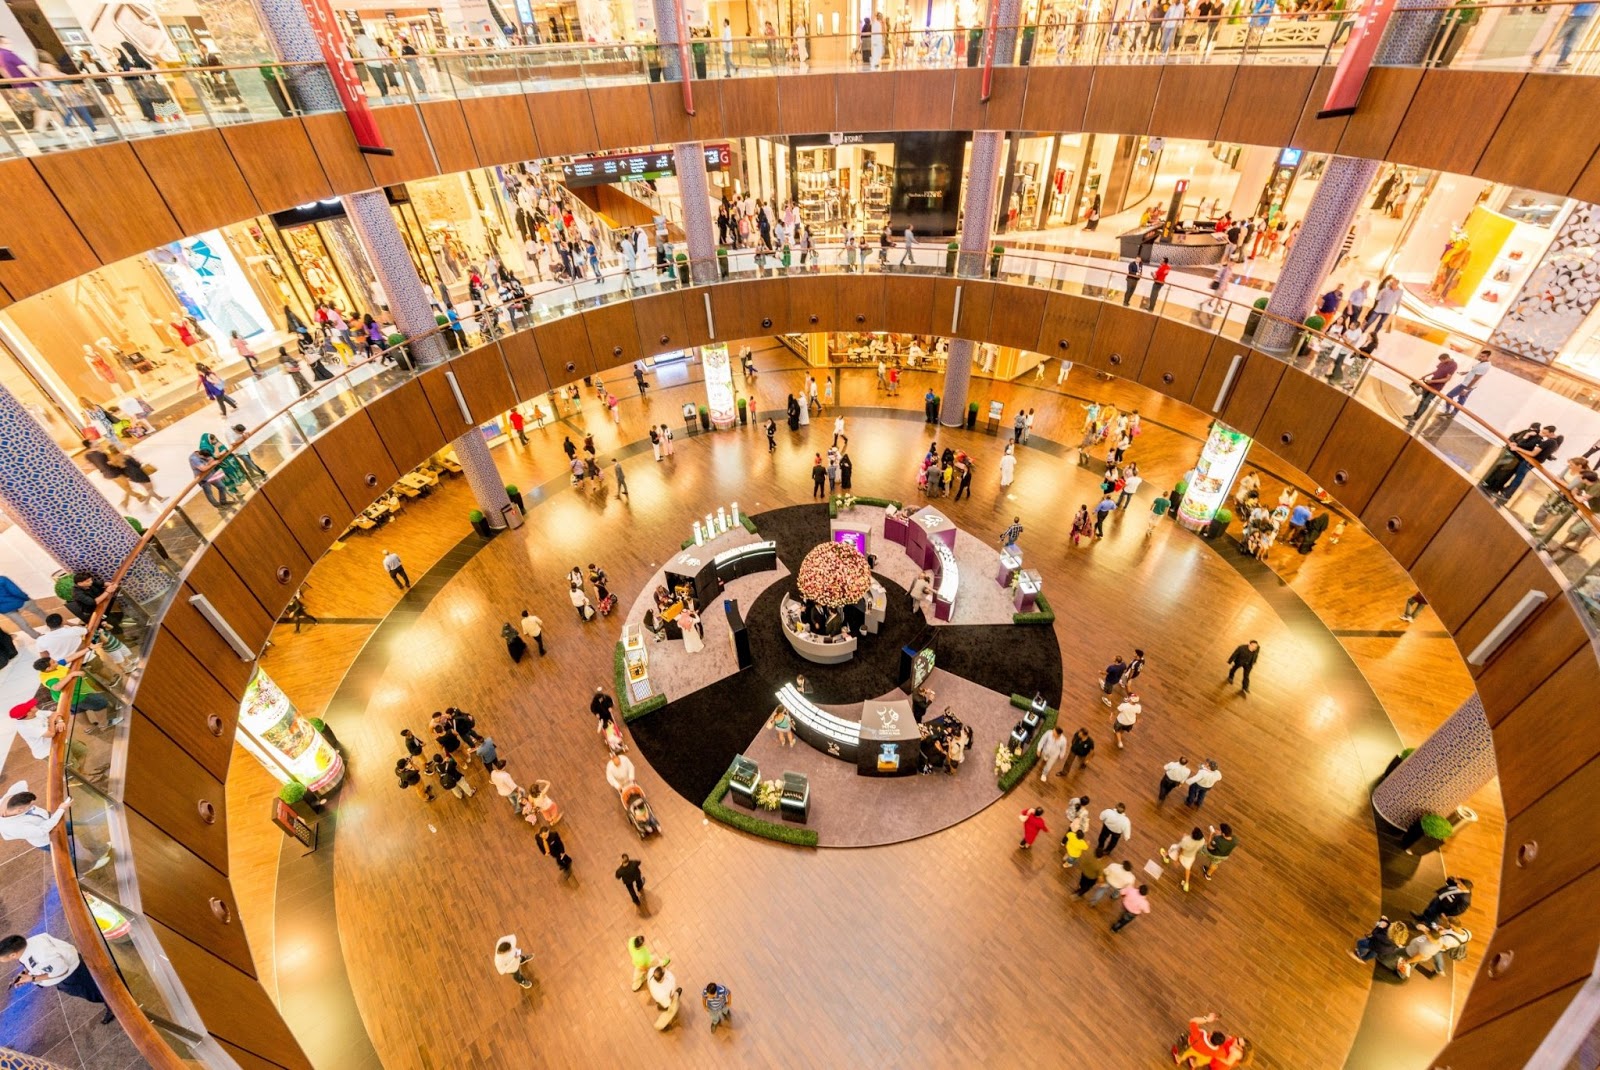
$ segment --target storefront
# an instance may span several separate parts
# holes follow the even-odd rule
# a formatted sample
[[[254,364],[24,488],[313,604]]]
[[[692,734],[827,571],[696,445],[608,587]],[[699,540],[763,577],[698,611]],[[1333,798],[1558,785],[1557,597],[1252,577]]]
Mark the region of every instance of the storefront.
[[[1424,314],[1441,326],[1481,339],[1489,337],[1545,253],[1572,206],[1567,199],[1454,174],[1438,173],[1426,176],[1417,213],[1402,232],[1389,268],[1402,282],[1410,298],[1423,306]]]
[[[787,198],[794,200],[804,221],[820,236],[833,240],[841,235],[846,221],[852,221],[868,235],[887,224],[897,233],[910,224],[924,238],[957,233],[962,172],[970,136],[963,133],[849,133],[797,136],[787,139],[787,146],[759,139],[765,150],[777,153],[772,166],[780,173],[779,190],[788,185]],[[786,167],[790,151],[795,164],[791,173]]]
[[[309,203],[269,216],[273,232],[284,253],[283,258],[300,280],[313,305],[323,304],[335,307],[345,314],[375,312],[386,304],[376,279],[368,266],[353,227],[346,216],[341,199],[333,198]]]
[[[0,330],[23,378],[35,384],[34,402],[55,402],[68,424],[86,426],[83,410],[88,404],[119,407],[126,415],[145,415],[195,391],[195,361],[226,370],[240,362],[228,341],[235,330],[258,349],[277,344],[282,335],[281,301],[268,308],[277,291],[242,261],[221,231],[210,231],[101,268],[12,305],[0,313]]]

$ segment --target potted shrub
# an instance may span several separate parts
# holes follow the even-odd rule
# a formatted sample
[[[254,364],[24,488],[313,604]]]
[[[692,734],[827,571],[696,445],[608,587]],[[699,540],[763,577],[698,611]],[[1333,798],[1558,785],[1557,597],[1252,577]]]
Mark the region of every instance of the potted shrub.
[[[1248,339],[1253,337],[1269,301],[1269,297],[1260,297],[1252,305],[1252,311],[1248,314],[1243,331],[1243,337]]]
[[[526,509],[519,487],[515,484],[506,484],[505,490],[510,501],[516,505],[519,510],[525,515]]]
[[[966,429],[970,431],[974,429],[979,413],[979,404],[975,401],[969,402],[966,423]]]
[[[1224,533],[1234,518],[1233,512],[1224,506],[1216,511],[1205,532],[1205,537],[1214,538]]]
[[[1415,747],[1407,747],[1394,757],[1390,761],[1376,783],[1380,783],[1397,768],[1415,751]]]
[[[740,424],[744,426],[748,422],[747,399],[740,395],[736,402]]]
[[[318,815],[315,798],[303,784],[297,781],[291,781],[282,785],[277,797],[285,803],[299,816],[309,821],[317,821]]]
[[[490,535],[490,529],[485,515],[481,510],[474,508],[469,513],[469,521],[476,532],[481,536],[487,539]]]
[[[1439,849],[1454,832],[1455,828],[1445,817],[1432,813],[1425,813],[1407,831],[1400,843],[1408,855],[1429,853]]]
[[[684,286],[688,286],[690,281],[690,272],[689,259],[686,253],[680,252],[675,255],[675,260],[678,278],[680,285]]]
[[[332,730],[322,718],[309,718],[309,722],[318,733],[332,746],[337,750],[342,748],[339,742]]]
[[[1005,251],[1005,246],[997,244],[993,246],[991,253],[990,272],[990,278],[997,280],[999,275],[1001,261]]]
[[[1303,321],[1303,325],[1306,329],[1300,332],[1294,344],[1290,359],[1298,358],[1302,354],[1316,332],[1320,332],[1327,326],[1327,320],[1319,314],[1313,313]]]
[[[946,274],[955,276],[958,259],[959,243],[956,241],[952,241],[947,244],[947,249],[945,267]]]
[[[698,416],[700,424],[702,430],[707,431],[711,430],[711,424],[709,411],[707,406],[702,404],[698,406]]]
[[[728,279],[730,271],[729,264],[729,251],[727,246],[719,246],[717,252],[718,265],[721,279]]]

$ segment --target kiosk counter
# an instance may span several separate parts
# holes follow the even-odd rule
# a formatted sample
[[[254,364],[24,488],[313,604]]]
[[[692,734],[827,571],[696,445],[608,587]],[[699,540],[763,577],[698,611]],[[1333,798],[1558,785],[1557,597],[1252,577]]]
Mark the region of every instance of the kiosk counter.
[[[781,625],[786,639],[797,654],[809,661],[819,664],[838,664],[852,659],[857,651],[858,641],[855,636],[825,636],[804,629],[802,605],[786,595],[780,607]]]
[[[861,744],[861,722],[845,719],[823,710],[804,697],[793,684],[786,684],[777,694],[777,701],[792,716],[796,734],[809,745],[825,753],[856,764]]]

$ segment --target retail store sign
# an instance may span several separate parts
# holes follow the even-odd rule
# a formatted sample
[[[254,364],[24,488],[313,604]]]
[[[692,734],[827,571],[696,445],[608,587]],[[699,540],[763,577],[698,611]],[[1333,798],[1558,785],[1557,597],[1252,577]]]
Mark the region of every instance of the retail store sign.
[[[862,133],[831,132],[828,136],[828,144],[836,146],[851,144],[865,144],[867,135]]]
[[[329,0],[301,0],[321,48],[329,75],[340,98],[359,149],[366,154],[393,155],[393,149],[386,147],[367,101],[365,89],[348,54],[345,39]]]
[[[1317,118],[1330,118],[1350,114],[1355,111],[1368,73],[1372,66],[1378,47],[1395,7],[1395,0],[1368,0],[1357,15],[1348,41],[1338,64],[1327,96]]]

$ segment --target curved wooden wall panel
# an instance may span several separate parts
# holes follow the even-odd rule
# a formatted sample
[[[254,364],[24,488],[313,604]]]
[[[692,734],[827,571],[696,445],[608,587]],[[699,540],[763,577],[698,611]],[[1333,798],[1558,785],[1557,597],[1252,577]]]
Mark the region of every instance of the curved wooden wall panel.
[[[0,231],[18,259],[0,265],[0,303],[20,299],[110,262],[197,231],[337,194],[520,160],[691,140],[710,141],[743,136],[857,131],[1011,129],[1201,138],[1365,156],[1463,173],[1587,200],[1600,200],[1600,126],[1589,118],[1600,110],[1600,78],[1471,70],[1373,69],[1356,114],[1325,121],[1315,117],[1332,75],[1326,67],[1201,65],[1011,68],[997,71],[991,101],[981,102],[978,70],[925,70],[696,81],[696,116],[683,113],[680,87],[661,82],[388,105],[374,110],[394,157],[362,155],[341,114],[270,120],[0,162]]]
[[[1256,434],[1263,447],[1305,467],[1361,518],[1456,627],[1457,644],[1469,651],[1528,589],[1543,589],[1552,599],[1474,672],[1492,722],[1508,819],[1506,872],[1488,970],[1479,973],[1454,1041],[1435,1063],[1439,1068],[1520,1065],[1548,1027],[1594,966],[1600,930],[1585,922],[1600,899],[1600,869],[1591,847],[1600,832],[1600,819],[1587,803],[1600,788],[1600,726],[1583,716],[1600,684],[1600,667],[1577,612],[1523,538],[1472,493],[1469,482],[1430,449],[1332,388],[1240,343],[1115,304],[985,282],[962,282],[961,336],[981,342],[998,330],[1034,339],[1038,351],[1054,355],[1063,339],[1073,360],[1134,379]],[[307,541],[306,520],[323,503],[340,527],[394,478],[466,428],[443,374],[454,374],[475,420],[587,373],[621,374],[633,358],[661,353],[706,336],[703,299],[709,293],[720,339],[797,330],[854,330],[859,316],[887,330],[930,330],[948,333],[955,281],[892,275],[793,277],[669,292],[556,320],[455,359],[384,396],[327,430],[306,455],[280,468],[188,572],[189,585],[251,618],[255,639],[295,590],[275,577],[273,565],[301,570],[322,536]],[[188,770],[180,783],[160,787],[141,779],[129,800],[139,826],[138,871],[169,886],[147,909],[173,932],[175,966],[192,987],[220,974],[237,995],[252,968],[242,937],[208,910],[206,897],[228,898],[214,839],[187,816],[193,794],[216,790],[225,776],[238,676],[221,683],[184,643],[200,644],[193,622],[164,626],[136,698],[138,731],[162,736],[135,744],[141,756],[179,748],[193,760],[162,760],[162,766]],[[206,993],[201,1013],[214,1033],[266,1059],[290,1065],[275,1012],[257,1041],[230,1006],[217,1006]],[[1216,413],[1219,386],[1236,355],[1244,358],[1235,386]],[[204,713],[215,707],[227,722],[222,739],[204,731]],[[364,478],[387,464],[375,486]]]

